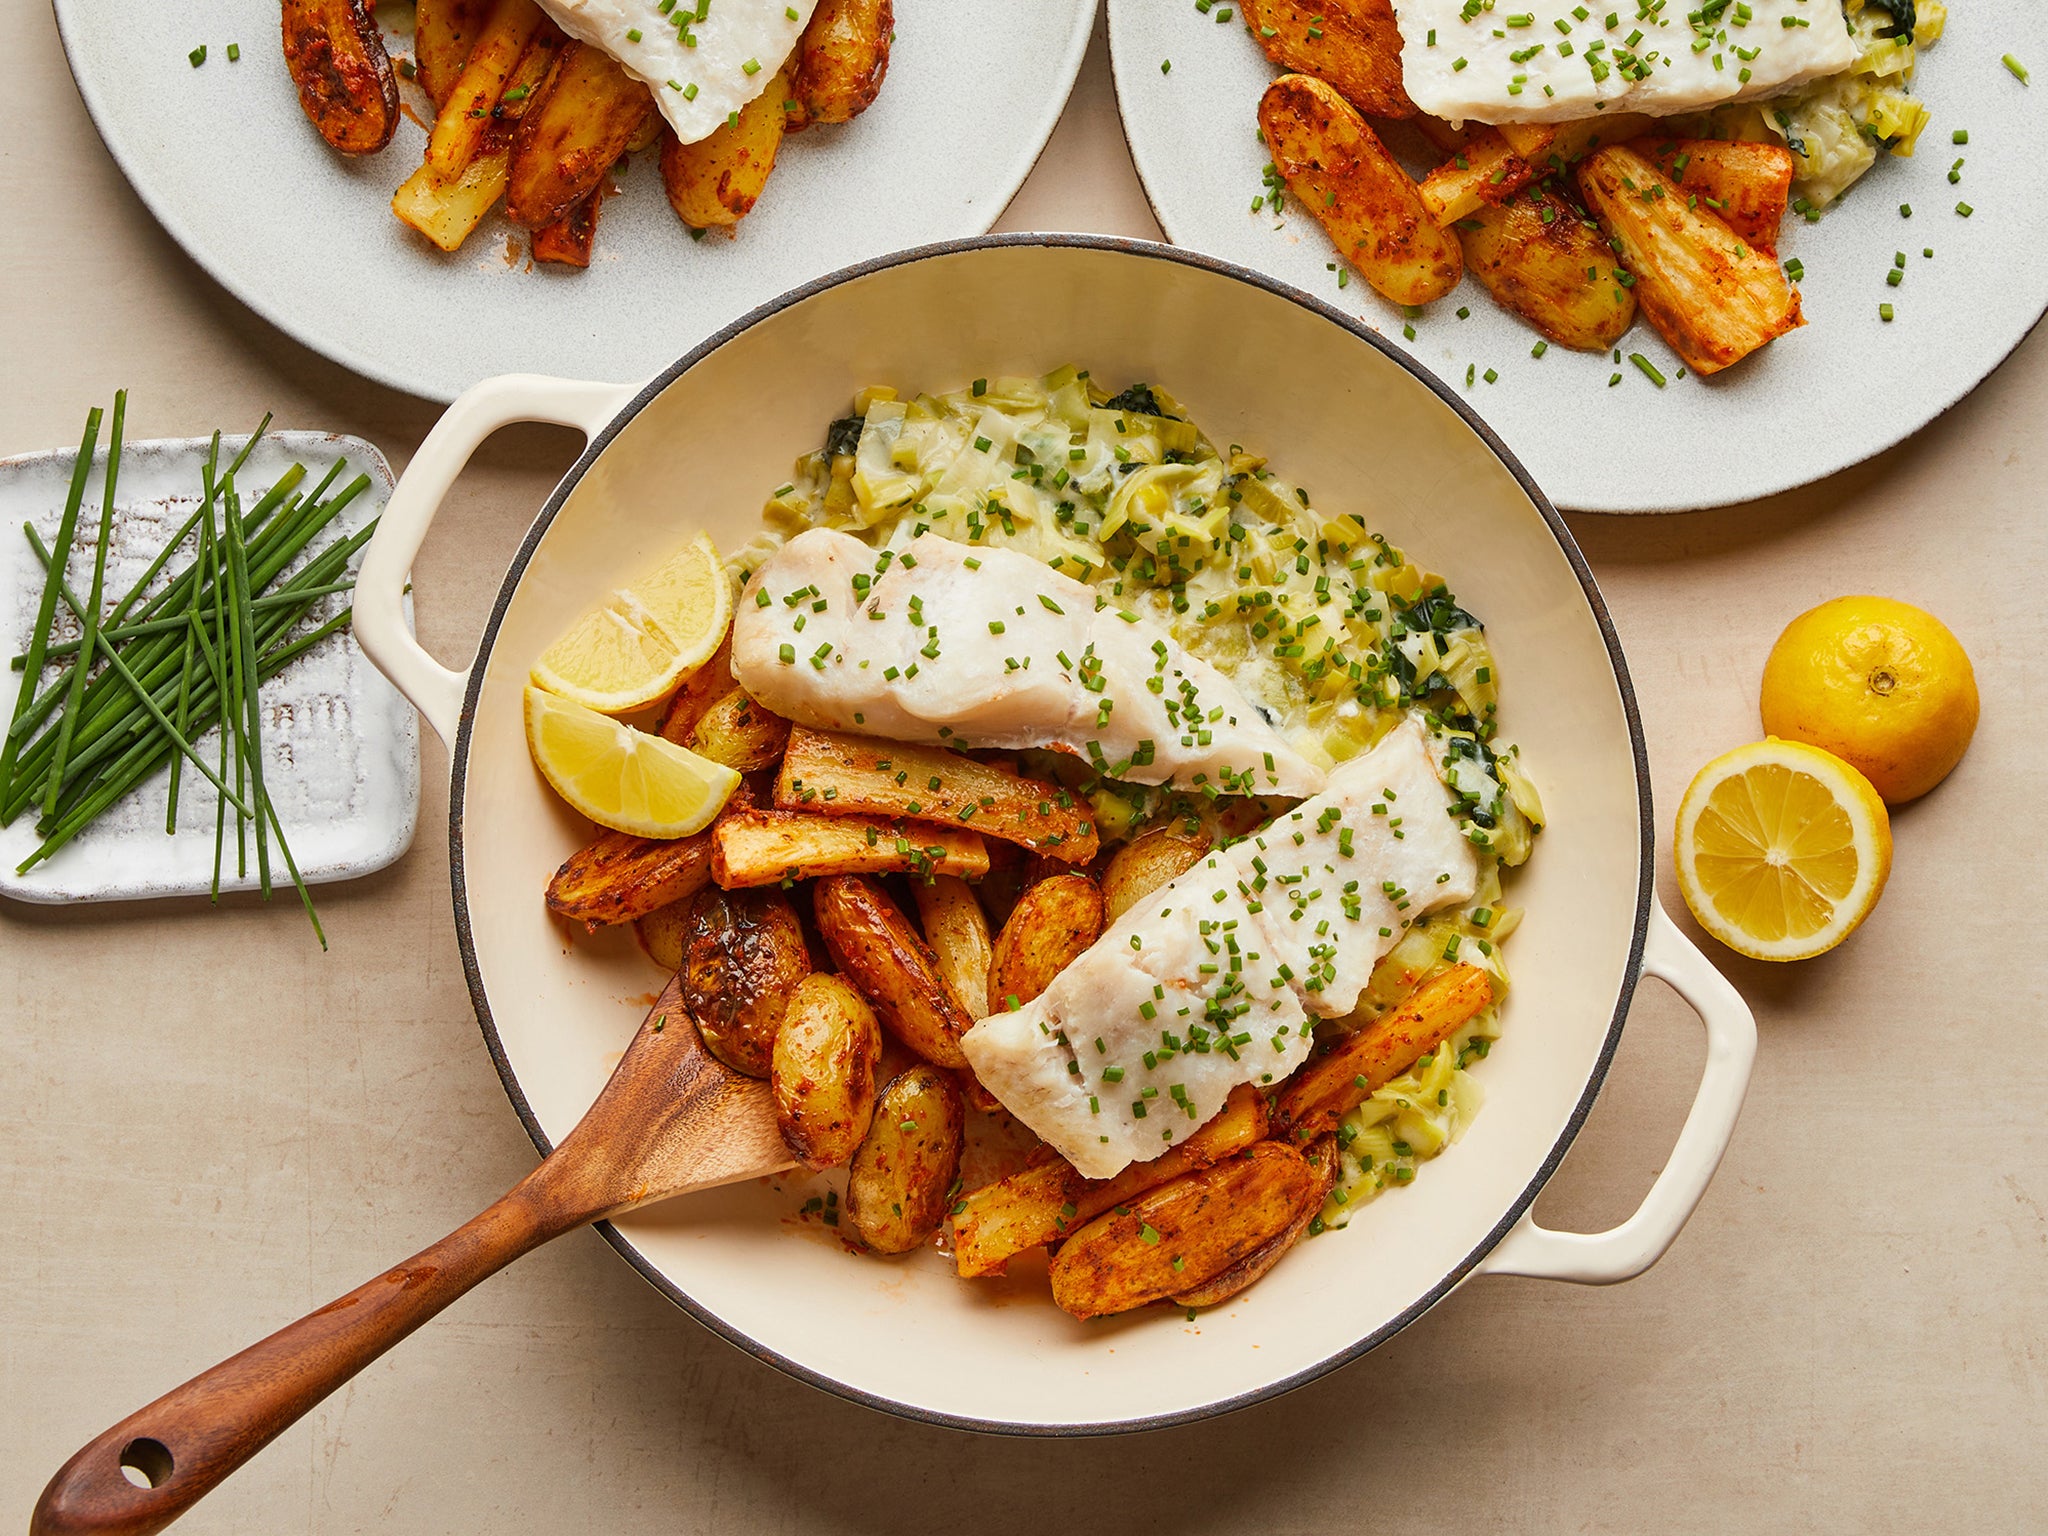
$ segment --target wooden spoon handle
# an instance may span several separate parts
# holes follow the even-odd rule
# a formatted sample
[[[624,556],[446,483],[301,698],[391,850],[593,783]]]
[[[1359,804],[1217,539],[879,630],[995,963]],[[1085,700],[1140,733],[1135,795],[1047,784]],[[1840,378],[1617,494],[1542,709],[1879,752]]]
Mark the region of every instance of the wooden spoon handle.
[[[457,1298],[516,1258],[591,1217],[558,1210],[530,1178],[486,1211],[409,1260],[194,1378],[104,1432],[73,1456],[48,1483],[31,1518],[31,1536],[69,1536],[73,1533],[140,1536],[160,1531],[322,1399]]]

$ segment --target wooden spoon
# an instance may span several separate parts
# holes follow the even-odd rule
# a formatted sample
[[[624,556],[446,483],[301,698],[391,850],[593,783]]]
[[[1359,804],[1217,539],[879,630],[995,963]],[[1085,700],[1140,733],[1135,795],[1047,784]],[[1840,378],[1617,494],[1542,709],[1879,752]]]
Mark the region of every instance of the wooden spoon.
[[[480,1215],[402,1264],[187,1382],[104,1432],[72,1457],[47,1485],[32,1516],[31,1536],[95,1533],[141,1536],[162,1530],[319,1401],[453,1301],[510,1262],[567,1231],[671,1196],[768,1174],[794,1165],[779,1134],[767,1084],[740,1076],[707,1055],[672,979],[584,1119],[530,1175]]]

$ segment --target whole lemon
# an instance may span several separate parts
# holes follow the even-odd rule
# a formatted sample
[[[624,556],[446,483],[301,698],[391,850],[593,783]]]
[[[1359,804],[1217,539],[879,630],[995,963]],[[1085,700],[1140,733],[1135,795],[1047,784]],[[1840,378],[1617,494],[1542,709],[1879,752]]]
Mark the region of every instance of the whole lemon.
[[[1951,631],[1930,613],[1908,603],[1877,596],[1846,596],[1823,604],[1793,619],[1775,643],[1764,669],[1761,694],[1762,725],[1768,734],[1817,746],[1845,760],[1865,775],[1887,803],[1900,804],[1926,794],[1954,768],[1970,744],[1979,715],[1979,698],[1971,661]]]

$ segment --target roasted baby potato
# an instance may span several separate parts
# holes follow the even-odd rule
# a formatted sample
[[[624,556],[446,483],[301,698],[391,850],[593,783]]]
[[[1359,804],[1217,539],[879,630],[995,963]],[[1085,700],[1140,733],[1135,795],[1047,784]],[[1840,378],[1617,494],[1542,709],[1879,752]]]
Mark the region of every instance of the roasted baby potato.
[[[464,68],[439,111],[429,136],[426,161],[434,175],[444,181],[459,179],[498,120],[494,115],[511,83],[511,76],[531,42],[541,33],[554,31],[532,0],[501,0],[480,32]]]
[[[1578,165],[1578,184],[1586,203],[1618,251],[1622,265],[1635,276],[1639,308],[1690,369],[1701,375],[1719,372],[1802,323],[1800,299],[1773,255],[1742,240],[1711,210],[1689,208],[1686,196],[1642,154],[1622,144],[1598,150]]]
[[[692,751],[743,774],[773,767],[781,758],[791,730],[788,721],[767,711],[736,685],[730,688],[704,709],[686,743]]]
[[[888,65],[893,32],[892,0],[820,0],[798,42],[788,98],[795,104],[786,110],[786,130],[793,132],[815,123],[845,123],[865,110],[878,97]]]
[[[381,150],[391,140],[401,113],[397,82],[378,24],[364,0],[282,0],[282,35],[285,60],[306,117],[331,147],[345,154],[360,155]]]
[[[516,223],[536,231],[552,225],[590,198],[656,107],[647,86],[599,49],[573,40],[562,49],[536,99],[529,102],[513,137],[506,198],[506,214]]]
[[[550,910],[593,927],[630,921],[656,909],[689,898],[712,881],[712,840],[708,832],[677,840],[653,840],[607,829],[565,861],[547,886],[546,901]]]
[[[711,830],[713,879],[728,890],[772,884],[789,879],[908,871],[915,876],[949,875],[976,876],[988,869],[986,847],[977,835],[927,823],[867,817],[830,817],[775,811],[746,810],[724,814]]]
[[[881,1027],[868,1004],[853,988],[836,976],[814,973],[803,978],[791,992],[784,1018],[772,1045],[770,1078],[778,1125],[785,1142],[802,1163],[814,1169],[842,1166],[851,1160],[869,1132],[875,1103],[875,1070],[882,1053]]]
[[[702,140],[684,146],[671,132],[664,134],[660,169],[671,206],[685,225],[697,229],[735,226],[756,203],[771,172],[785,125],[784,101],[791,99],[788,75],[780,72],[760,95],[739,110],[737,122],[729,122]]]
[[[1299,1151],[1269,1140],[1248,1148],[1244,1153],[1172,1180],[1094,1219],[1068,1239],[1053,1260],[1050,1273],[1055,1303],[1076,1317],[1087,1318],[1126,1311],[1203,1286],[1286,1231],[1310,1196],[1318,1178]]]
[[[878,882],[860,875],[837,875],[818,880],[813,885],[815,914],[821,935],[843,975],[871,1002],[886,1027],[911,1050],[938,1066],[956,1070],[967,1065],[958,1040],[975,1021],[939,975],[937,957]]]
[[[1039,881],[1027,889],[994,941],[988,980],[987,1012],[993,1014],[1018,1007],[1038,997],[1059,973],[1100,937],[1104,926],[1104,903],[1100,887],[1086,875],[1067,871]]]
[[[1462,277],[1462,258],[1457,242],[1434,222],[1415,184],[1385,148],[1372,128],[1330,85],[1307,75],[1289,74],[1275,80],[1262,97],[1257,115],[1273,162],[1291,192],[1322,225],[1341,254],[1382,295],[1396,304],[1423,305],[1448,293]]]
[[[634,927],[642,948],[657,965],[671,974],[679,973],[684,962],[692,900],[687,898],[656,909],[635,919]]]
[[[657,728],[657,734],[679,745],[690,746],[696,727],[712,706],[735,690],[731,669],[730,631],[706,662],[686,677],[664,707]]]
[[[1342,1116],[1440,1044],[1493,1000],[1492,983],[1485,970],[1456,964],[1422,984],[1407,999],[1304,1065],[1281,1086],[1275,1105],[1276,1118],[1295,1142],[1308,1142],[1334,1130]]]
[[[1737,236],[1766,250],[1775,250],[1782,220],[1787,209],[1796,162],[1790,150],[1778,144],[1644,137],[1630,146],[1649,156],[1668,179],[1721,218]]]
[[[492,0],[417,0],[414,30],[414,51],[417,78],[437,112],[445,103],[468,60],[476,40],[492,9]]]
[[[1522,317],[1551,342],[1578,350],[1601,351],[1611,348],[1635,321],[1635,296],[1615,276],[1612,251],[1598,228],[1568,199],[1532,188],[1498,206],[1484,203],[1455,225],[1467,268],[1503,307]]]
[[[1403,86],[1402,41],[1390,0],[1240,0],[1243,18],[1269,59],[1283,69],[1317,77],[1334,87],[1360,114],[1399,120],[1417,113]]]
[[[877,741],[866,737],[793,728],[774,793],[777,807],[826,814],[862,813],[914,817],[968,827],[989,837],[1010,841],[1068,864],[1087,863],[1100,850],[1089,804],[1052,782],[1020,776],[1014,769],[969,758],[944,748]]]
[[[937,971],[964,1010],[975,1017],[985,1004],[993,953],[989,925],[971,886],[955,875],[939,875],[912,883],[924,936],[934,953]]]
[[[1194,1133],[1150,1162],[1132,1164],[1111,1180],[1086,1180],[1064,1158],[1052,1157],[966,1195],[954,1220],[954,1251],[958,1275],[966,1279],[1001,1273],[1010,1257],[1049,1244],[1093,1218],[1172,1178],[1208,1166],[1265,1139],[1269,1124],[1265,1100],[1250,1084],[1233,1088],[1221,1110]]]
[[[870,1127],[853,1158],[847,1181],[846,1215],[855,1232],[875,1251],[892,1254],[910,1251],[928,1240],[940,1224],[958,1169],[964,1118],[960,1095],[949,1075],[922,1062],[892,1080],[877,1098]]]
[[[1334,1136],[1322,1138],[1303,1153],[1315,1181],[1291,1223],[1279,1234],[1208,1281],[1172,1298],[1176,1305],[1199,1308],[1216,1305],[1238,1294],[1267,1273],[1305,1234],[1326,1200],[1340,1170]]]
[[[1202,832],[1190,833],[1175,824],[1153,827],[1117,849],[1104,870],[1101,883],[1106,922],[1113,923],[1130,908],[1201,861],[1210,850],[1210,839]]]
[[[772,1046],[795,986],[812,968],[802,927],[787,898],[778,891],[729,892],[712,887],[700,892],[690,907],[680,976],[683,1000],[711,1054],[737,1072],[760,1079],[770,1076]]]

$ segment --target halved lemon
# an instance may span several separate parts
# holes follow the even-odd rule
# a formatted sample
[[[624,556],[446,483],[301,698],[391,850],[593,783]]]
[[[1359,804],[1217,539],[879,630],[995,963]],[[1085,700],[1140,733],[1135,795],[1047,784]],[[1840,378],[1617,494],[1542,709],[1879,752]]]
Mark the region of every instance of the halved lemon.
[[[714,653],[730,622],[730,587],[721,559],[708,537],[701,535],[657,569],[612,592],[603,603],[589,611],[543,653],[530,671],[531,682],[548,692],[607,713],[625,713],[659,700]]]
[[[741,779],[738,773],[654,735],[636,731],[592,709],[529,685],[525,697],[526,734],[533,760],[557,792],[583,815],[605,827],[649,838],[673,839],[699,832],[716,817]]]
[[[1864,920],[1880,896],[1891,866],[1892,843],[1886,806],[1866,778],[1850,765],[1817,747],[1773,738],[1724,753],[1707,764],[1694,779],[1679,807],[1674,842],[1678,880],[1686,902],[1702,925],[1723,943],[1752,958],[1780,961],[1808,958],[1835,947]]]

